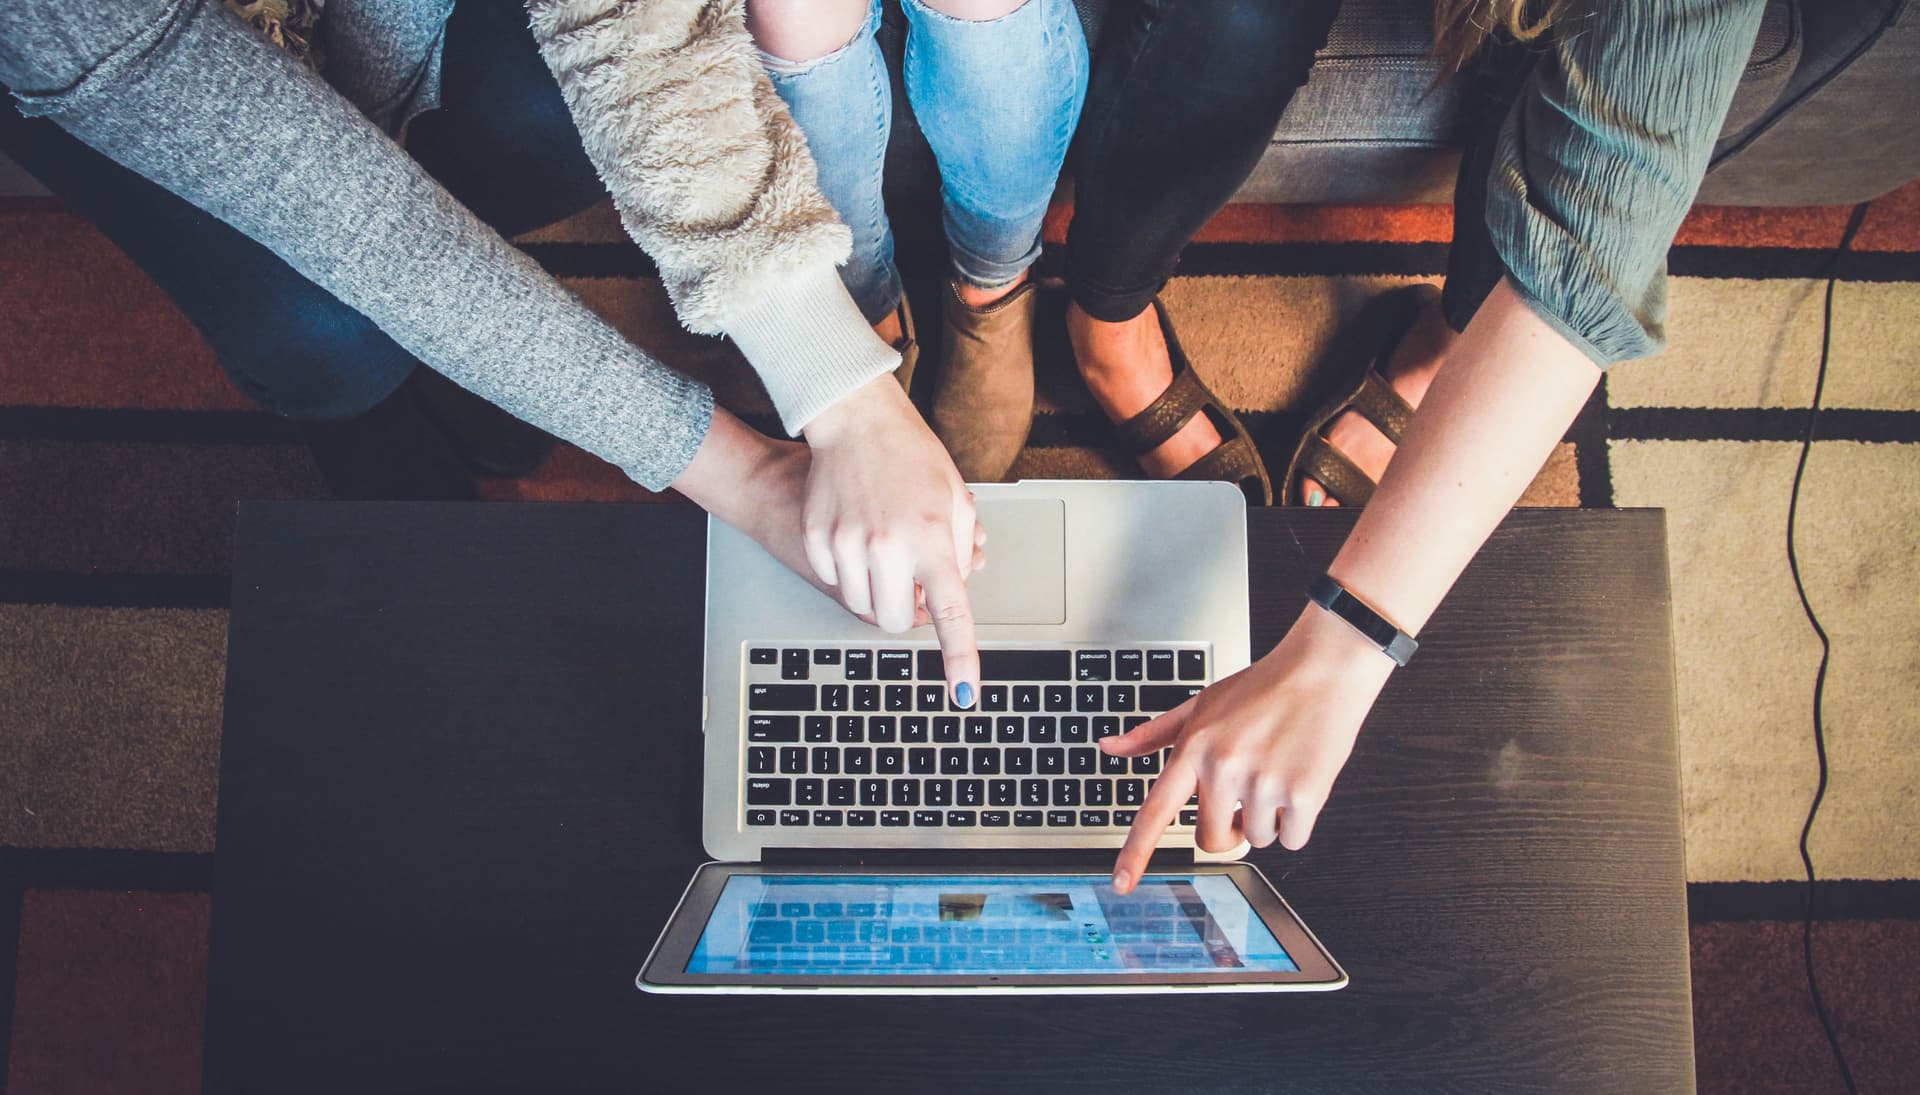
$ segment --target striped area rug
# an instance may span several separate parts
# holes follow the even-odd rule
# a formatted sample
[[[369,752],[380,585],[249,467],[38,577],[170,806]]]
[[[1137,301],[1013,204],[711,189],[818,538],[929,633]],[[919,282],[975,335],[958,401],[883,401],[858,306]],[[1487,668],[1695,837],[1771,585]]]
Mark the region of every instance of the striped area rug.
[[[1851,255],[1832,261],[1847,210],[1696,209],[1672,251],[1670,352],[1613,370],[1526,497],[1528,505],[1667,507],[1670,517],[1700,1087],[1724,1092],[1837,1091],[1839,1079],[1812,1011],[1800,957],[1799,830],[1816,776],[1809,713],[1818,650],[1788,579],[1783,535],[1788,492],[1820,350],[1824,277],[1836,273],[1831,375],[1803,496],[1800,553],[1810,596],[1835,642],[1825,709],[1834,779],[1810,845],[1823,881],[1817,955],[1821,987],[1863,1090],[1906,1091],[1920,1058],[1920,826],[1920,489],[1920,184],[1874,202]],[[231,524],[236,499],[320,496],[320,480],[287,424],[254,410],[226,383],[208,349],[159,292],[83,221],[48,199],[0,201],[0,956],[0,1071],[15,1094],[196,1091],[211,881]],[[1246,207],[1225,211],[1191,248],[1165,298],[1197,367],[1280,459],[1299,424],[1320,348],[1372,293],[1443,273],[1452,215],[1446,207]],[[604,207],[524,238],[521,245],[638,343],[712,382],[727,404],[769,422],[766,398],[729,347],[678,329],[648,264]],[[1077,382],[1057,331],[1046,330],[1039,345],[1041,412],[1015,473],[1031,477],[1135,475]],[[563,447],[539,474],[486,487],[501,500],[658,501],[591,456]]]

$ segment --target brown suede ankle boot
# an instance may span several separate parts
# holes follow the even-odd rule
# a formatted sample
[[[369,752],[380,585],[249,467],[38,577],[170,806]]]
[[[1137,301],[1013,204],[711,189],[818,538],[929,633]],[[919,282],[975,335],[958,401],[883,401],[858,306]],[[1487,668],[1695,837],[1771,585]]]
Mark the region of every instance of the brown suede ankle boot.
[[[950,282],[943,300],[944,362],[934,386],[931,427],[949,451],[961,476],[969,482],[994,482],[1004,479],[1027,438],[1031,427],[1034,397],[1033,331],[1036,299],[1031,279],[1004,298],[979,310],[964,303]]]

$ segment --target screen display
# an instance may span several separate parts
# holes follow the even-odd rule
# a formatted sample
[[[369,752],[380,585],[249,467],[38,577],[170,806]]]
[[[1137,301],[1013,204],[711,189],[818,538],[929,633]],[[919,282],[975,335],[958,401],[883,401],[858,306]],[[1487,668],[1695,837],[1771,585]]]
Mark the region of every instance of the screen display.
[[[729,878],[685,967],[688,974],[831,976],[1204,973],[1225,971],[1292,972],[1298,968],[1230,878],[1223,875],[1148,875],[1127,895],[1116,894],[1105,875],[978,875],[876,876],[736,875]]]

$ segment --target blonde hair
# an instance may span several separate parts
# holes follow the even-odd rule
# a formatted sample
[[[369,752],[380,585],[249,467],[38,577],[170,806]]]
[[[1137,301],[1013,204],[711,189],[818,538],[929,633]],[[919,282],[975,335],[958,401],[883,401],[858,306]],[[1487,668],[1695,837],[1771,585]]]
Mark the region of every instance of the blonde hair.
[[[1435,0],[1435,54],[1446,72],[1457,71],[1480,50],[1497,31],[1502,31],[1518,42],[1530,42],[1540,37],[1556,19],[1567,0]]]

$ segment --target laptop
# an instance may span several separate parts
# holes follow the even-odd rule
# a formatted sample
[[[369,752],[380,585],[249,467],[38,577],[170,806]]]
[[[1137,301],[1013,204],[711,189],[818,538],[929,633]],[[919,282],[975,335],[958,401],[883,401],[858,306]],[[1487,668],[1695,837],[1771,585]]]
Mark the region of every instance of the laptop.
[[[983,667],[976,707],[954,708],[931,627],[893,636],[863,623],[726,524],[709,522],[702,843],[715,861],[698,870],[636,980],[652,992],[1062,992],[1328,990],[1346,985],[1346,974],[1254,866],[1195,848],[1193,802],[1164,837],[1155,865],[1126,896],[1110,887],[1111,862],[1166,757],[1107,758],[1095,743],[1145,722],[1250,663],[1245,499],[1232,484],[1186,482],[1026,481],[974,487],[981,522],[990,530],[989,565],[968,582]]]

